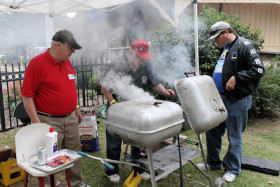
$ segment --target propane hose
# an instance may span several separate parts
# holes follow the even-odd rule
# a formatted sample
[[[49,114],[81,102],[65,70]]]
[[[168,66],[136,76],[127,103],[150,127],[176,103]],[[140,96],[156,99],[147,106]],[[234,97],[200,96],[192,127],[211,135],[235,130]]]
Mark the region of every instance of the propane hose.
[[[198,146],[199,144],[200,143],[189,140],[181,138],[179,138],[179,140],[184,142],[189,143],[189,144]],[[177,137],[176,139],[178,139]]]

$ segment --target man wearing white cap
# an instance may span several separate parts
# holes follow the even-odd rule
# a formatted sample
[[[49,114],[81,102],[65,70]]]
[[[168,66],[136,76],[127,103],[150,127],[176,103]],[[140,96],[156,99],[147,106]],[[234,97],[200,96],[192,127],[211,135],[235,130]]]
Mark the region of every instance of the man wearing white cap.
[[[214,170],[219,170],[223,167],[225,171],[223,178],[228,182],[233,182],[237,176],[241,171],[242,141],[242,134],[247,125],[248,117],[248,111],[251,107],[252,103],[251,93],[256,90],[260,82],[260,78],[264,76],[265,70],[260,56],[252,41],[238,36],[233,33],[234,31],[229,24],[223,21],[218,21],[210,29],[210,36],[209,40],[214,40],[221,49],[213,75],[213,79],[216,85],[228,112],[228,116],[225,122],[222,123],[218,126],[206,132],[207,154],[207,165]],[[222,140],[225,130],[227,130],[229,145],[227,152],[223,160],[220,159]],[[198,166],[205,170],[204,164],[199,164]]]

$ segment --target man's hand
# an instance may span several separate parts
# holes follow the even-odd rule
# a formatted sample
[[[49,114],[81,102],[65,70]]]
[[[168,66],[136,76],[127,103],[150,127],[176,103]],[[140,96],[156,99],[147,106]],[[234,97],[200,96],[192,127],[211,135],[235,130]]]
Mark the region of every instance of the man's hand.
[[[226,89],[227,91],[234,90],[236,82],[236,80],[234,76],[232,76],[228,81],[226,85]]]
[[[175,93],[173,90],[169,89],[165,89],[162,84],[159,84],[156,86],[152,88],[159,94],[167,97],[172,97],[176,94]]]
[[[83,117],[81,113],[80,108],[77,108],[75,112],[76,117],[78,121],[78,124],[81,124],[82,120]]]
[[[171,97],[175,96],[175,92],[171,89],[167,89],[166,91],[166,95],[167,97]]]

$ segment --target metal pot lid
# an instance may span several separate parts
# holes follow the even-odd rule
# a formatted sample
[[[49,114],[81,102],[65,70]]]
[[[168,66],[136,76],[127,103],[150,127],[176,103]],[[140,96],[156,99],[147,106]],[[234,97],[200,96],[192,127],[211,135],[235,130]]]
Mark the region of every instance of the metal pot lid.
[[[106,124],[109,124],[117,127],[122,128],[136,132],[140,132],[142,133],[161,130],[180,124],[184,121],[182,108],[177,104],[172,102],[159,100],[152,101],[143,102],[135,101],[127,101],[118,103],[113,105],[108,109],[107,114]]]

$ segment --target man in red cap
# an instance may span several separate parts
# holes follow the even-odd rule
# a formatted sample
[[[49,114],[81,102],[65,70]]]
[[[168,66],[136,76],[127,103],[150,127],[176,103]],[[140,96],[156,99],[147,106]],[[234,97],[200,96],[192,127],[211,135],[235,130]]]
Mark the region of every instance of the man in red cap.
[[[118,67],[119,71],[124,71],[125,75],[131,75],[132,81],[134,85],[143,89],[146,90],[146,88],[150,87],[159,94],[164,96],[171,97],[175,95],[174,91],[170,89],[165,89],[162,84],[160,84],[158,80],[152,75],[151,68],[148,61],[153,58],[149,51],[149,43],[145,41],[141,40],[137,40],[131,43],[131,48],[126,57],[127,64],[123,67]],[[120,159],[121,147],[122,140],[111,135],[106,131],[106,153],[108,159],[118,160]],[[121,96],[118,96],[118,101],[115,93],[114,95],[114,90],[110,90],[102,85],[102,90],[107,101],[107,110],[110,105],[116,104],[119,101],[124,101],[124,98],[121,98]],[[119,169],[117,164],[113,164],[114,166],[114,170],[111,170],[105,167],[105,172],[111,182],[116,183],[120,182],[120,177],[118,174]],[[136,160],[140,159],[140,149],[132,146],[131,153],[132,158]],[[139,169],[138,171],[144,180],[150,180],[150,175],[143,170]]]

